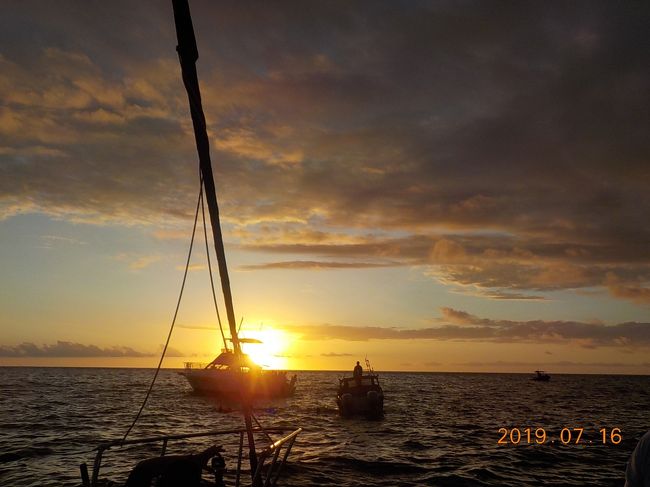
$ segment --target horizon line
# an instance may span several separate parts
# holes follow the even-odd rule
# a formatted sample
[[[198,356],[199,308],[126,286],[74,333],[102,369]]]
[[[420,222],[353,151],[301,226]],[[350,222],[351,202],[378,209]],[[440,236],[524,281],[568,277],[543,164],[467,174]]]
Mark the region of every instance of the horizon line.
[[[504,374],[531,375],[535,371],[525,372],[501,371],[447,371],[425,370],[385,370],[381,371],[372,371],[376,374],[408,373],[425,374]],[[84,366],[60,365],[6,365],[0,364],[0,368],[55,368],[78,369],[126,369],[155,370],[157,367],[110,366],[96,366],[88,365]],[[608,376],[612,375],[633,376],[650,376],[650,372],[646,373],[590,372],[553,372],[549,370],[544,370],[552,375],[603,375]],[[263,369],[266,370],[278,370],[288,372],[351,372],[346,369]],[[182,371],[185,367],[161,367],[161,369],[175,371]]]

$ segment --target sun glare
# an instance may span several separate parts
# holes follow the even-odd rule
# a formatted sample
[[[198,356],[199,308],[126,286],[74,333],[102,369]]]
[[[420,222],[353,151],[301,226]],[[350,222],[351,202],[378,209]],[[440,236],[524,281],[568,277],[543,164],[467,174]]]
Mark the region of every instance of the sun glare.
[[[267,369],[287,369],[288,361],[286,353],[290,346],[290,335],[280,330],[269,328],[265,328],[261,330],[243,330],[240,334],[240,338],[252,338],[260,341],[263,343],[243,343],[243,351],[250,356],[253,361],[259,365]]]

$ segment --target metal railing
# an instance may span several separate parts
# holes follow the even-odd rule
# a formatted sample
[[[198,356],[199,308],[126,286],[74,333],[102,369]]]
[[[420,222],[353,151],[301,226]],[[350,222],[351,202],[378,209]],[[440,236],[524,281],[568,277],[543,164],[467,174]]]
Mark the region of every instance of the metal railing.
[[[275,442],[258,454],[258,467],[253,477],[252,482],[253,486],[262,485],[259,481],[264,478],[263,487],[276,486],[289,454],[298,434],[302,431],[302,428],[298,428],[290,434]],[[271,457],[270,463],[266,466],[265,463]],[[282,459],[278,460],[283,450]]]
[[[118,440],[104,443],[98,446],[92,469],[92,477],[89,477],[87,466],[84,462],[80,467],[83,487],[99,487],[99,475],[104,455],[110,448],[132,445],[141,445],[155,443],[161,443],[161,456],[165,455],[170,441],[207,437],[215,437],[239,434],[239,444],[235,477],[235,487],[242,485],[242,464],[246,430],[242,429],[230,429],[226,430],[214,430],[196,433],[158,436],[124,441]],[[257,468],[251,477],[252,481],[251,485],[268,487],[276,485],[295,441],[302,428],[298,428],[287,435],[278,440],[273,442],[257,454],[258,462]],[[287,432],[289,428],[254,428],[253,432],[264,434],[267,439],[270,433],[281,434]]]

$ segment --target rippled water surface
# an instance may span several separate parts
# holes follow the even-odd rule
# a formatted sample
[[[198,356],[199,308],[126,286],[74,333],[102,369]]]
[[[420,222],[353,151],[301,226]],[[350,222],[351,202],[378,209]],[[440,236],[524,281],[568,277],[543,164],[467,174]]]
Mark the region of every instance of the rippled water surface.
[[[609,486],[623,484],[625,464],[638,438],[650,427],[650,377],[634,376],[555,375],[550,383],[535,383],[522,374],[383,373],[381,377],[385,393],[385,420],[340,419],[334,402],[338,372],[298,372],[298,389],[296,395],[288,400],[260,406],[255,414],[265,426],[301,425],[304,429],[292,450],[292,461],[282,484],[294,487],[316,485],[339,486],[375,485],[384,486],[438,485],[499,486],[543,485]],[[93,461],[92,448],[102,441],[121,437],[138,409],[152,375],[153,370],[134,369],[0,368],[0,486],[79,486],[78,464]],[[213,400],[194,395],[182,376],[170,370],[163,370],[151,399],[131,438],[242,426],[241,416]],[[522,444],[498,445],[498,428],[545,428],[549,439],[542,445]],[[155,450],[143,451],[117,451],[106,457],[103,473],[117,476],[136,460],[155,454]],[[561,428],[585,428],[580,444],[563,445],[558,439]],[[621,428],[623,438],[620,444],[603,444],[599,428]],[[224,439],[227,461],[232,462],[238,438]]]

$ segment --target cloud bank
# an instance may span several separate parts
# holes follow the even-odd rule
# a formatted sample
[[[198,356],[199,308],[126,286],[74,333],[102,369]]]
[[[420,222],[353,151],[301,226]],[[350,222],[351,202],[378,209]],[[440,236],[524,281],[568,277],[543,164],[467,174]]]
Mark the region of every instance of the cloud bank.
[[[612,297],[645,306],[650,302],[650,170],[649,64],[647,58],[649,6],[644,3],[505,4],[494,10],[481,2],[398,4],[375,1],[314,3],[304,10],[300,4],[196,3],[194,15],[201,54],[199,66],[223,218],[229,222],[230,237],[244,249],[305,256],[251,265],[249,270],[347,267],[391,264],[423,266],[430,276],[458,289],[495,299],[535,299],[544,291],[600,288]],[[80,8],[22,2],[0,19],[0,24],[0,130],[0,219],[31,211],[85,223],[151,226],[158,235],[170,235],[191,216],[196,185],[196,155],[176,57],[171,9],[152,2],[116,3]]]
[[[89,345],[66,341],[58,341],[54,344],[47,344],[39,345],[29,342],[25,342],[14,346],[0,345],[0,357],[26,357],[30,358],[43,357],[62,358],[97,357],[154,357],[159,356],[162,350],[162,344],[160,347],[160,351],[155,353],[137,351],[130,347],[124,346],[101,347],[91,344]],[[183,357],[186,355],[172,347],[168,347],[166,354],[167,357]]]
[[[0,345],[0,357],[108,357],[150,357],[155,355],[151,353],[145,353],[137,351],[129,347],[121,346],[117,346],[102,348],[95,345],[87,345],[65,341],[57,341],[56,344],[47,345],[47,344],[39,346],[33,343],[27,342],[14,346],[8,346]]]
[[[354,341],[381,340],[444,340],[504,343],[571,343],[584,348],[615,347],[627,349],[642,347],[650,347],[650,323],[628,322],[610,325],[572,321],[545,321],[541,320],[523,321],[495,320],[477,317],[466,312],[449,308],[441,308],[442,316],[436,319],[437,326],[433,327],[413,329],[365,326],[361,327],[340,325],[310,325],[285,327],[290,331],[300,335],[307,340],[327,340],[336,339]]]

